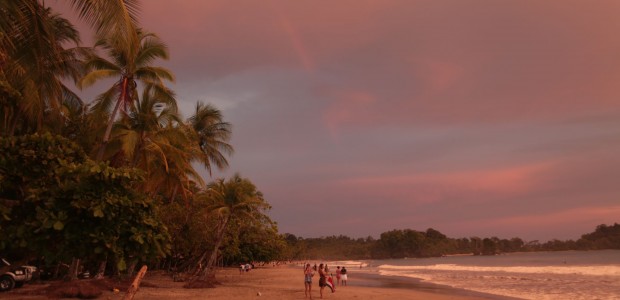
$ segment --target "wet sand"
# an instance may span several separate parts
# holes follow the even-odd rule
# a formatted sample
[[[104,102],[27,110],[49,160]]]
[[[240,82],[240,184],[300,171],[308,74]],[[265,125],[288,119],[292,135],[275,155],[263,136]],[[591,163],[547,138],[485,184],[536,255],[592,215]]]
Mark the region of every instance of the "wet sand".
[[[356,280],[353,281],[349,280],[349,286],[355,286],[373,288],[400,289],[408,289],[418,292],[422,292],[439,295],[461,296],[466,297],[473,297],[477,299],[510,300],[517,300],[520,298],[509,297],[484,293],[454,288],[448,286],[429,283],[423,281],[419,279],[395,276],[384,276],[374,273],[366,271],[353,273],[353,275]],[[449,298],[452,299],[461,299],[459,298]]]
[[[210,289],[183,289],[184,282],[173,282],[169,276],[160,271],[147,273],[143,281],[152,287],[142,286],[133,299],[140,300],[156,300],[179,299],[187,300],[218,299],[242,300],[253,299],[310,299],[304,295],[303,273],[302,266],[284,265],[275,267],[260,267],[251,271],[240,274],[237,269],[230,268],[219,270],[216,276],[221,285]],[[323,293],[323,299],[375,299],[379,300],[408,299],[443,300],[490,300],[511,299],[498,296],[471,292],[442,286],[424,283],[412,278],[390,277],[359,271],[349,273],[348,286],[337,286],[334,294],[326,287]],[[36,285],[28,285],[11,292],[0,293],[0,299],[42,300],[48,298],[44,296],[25,295],[17,290],[34,288]],[[122,299],[125,291],[119,292],[107,291],[97,299],[116,300]],[[321,299],[318,284],[318,276],[314,276],[311,295],[313,299]]]

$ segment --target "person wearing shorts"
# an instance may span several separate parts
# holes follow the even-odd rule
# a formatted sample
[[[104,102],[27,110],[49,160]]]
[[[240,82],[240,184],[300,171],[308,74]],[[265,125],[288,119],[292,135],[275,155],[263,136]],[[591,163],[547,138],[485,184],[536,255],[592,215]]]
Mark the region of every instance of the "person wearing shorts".
[[[314,272],[309,263],[305,265],[304,273],[304,277],[305,293],[305,297],[311,296],[308,298],[312,299],[311,291],[312,283],[312,277],[314,276]]]
[[[343,266],[340,271],[341,275],[341,285],[347,286],[347,271],[345,267]]]

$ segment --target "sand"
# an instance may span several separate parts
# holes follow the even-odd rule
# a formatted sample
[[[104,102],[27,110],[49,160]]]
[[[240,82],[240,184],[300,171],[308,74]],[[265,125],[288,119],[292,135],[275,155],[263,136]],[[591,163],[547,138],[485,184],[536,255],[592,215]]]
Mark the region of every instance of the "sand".
[[[217,274],[217,279],[221,284],[215,288],[207,289],[183,289],[183,282],[173,282],[171,278],[160,271],[147,273],[144,280],[150,287],[142,286],[136,295],[134,299],[139,300],[150,300],[181,299],[185,300],[212,299],[244,300],[253,299],[307,299],[304,294],[303,275],[301,266],[285,265],[273,267],[260,267],[242,274],[236,269],[230,268],[219,270]],[[348,286],[337,286],[334,294],[328,288],[324,289],[323,299],[389,299],[464,300],[503,299],[493,295],[473,294],[466,291],[420,284],[413,280],[393,278],[363,273],[364,271],[349,272]],[[28,285],[10,292],[0,293],[0,299],[42,300],[49,298],[39,295],[32,295],[31,290],[43,287],[39,285]],[[121,300],[125,291],[120,292],[106,291],[98,299]],[[312,288],[312,299],[321,299],[318,284],[318,276],[314,277]]]

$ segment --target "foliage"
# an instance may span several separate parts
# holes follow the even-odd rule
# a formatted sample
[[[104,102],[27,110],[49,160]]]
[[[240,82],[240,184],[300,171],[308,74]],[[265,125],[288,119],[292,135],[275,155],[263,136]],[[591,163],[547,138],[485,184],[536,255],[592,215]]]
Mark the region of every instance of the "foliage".
[[[234,264],[246,262],[259,261],[265,262],[283,259],[283,253],[285,252],[286,244],[283,237],[278,232],[277,226],[262,210],[257,210],[252,213],[252,217],[237,217],[229,225],[230,228],[227,233],[227,242],[223,247],[223,254],[224,260],[230,264]]]
[[[563,241],[555,239],[544,243],[536,241],[525,242],[520,238],[502,239],[495,237],[450,238],[435,229],[430,228],[425,231],[418,231],[410,229],[388,231],[381,234],[379,239],[375,240],[370,237],[366,239],[352,239],[346,236],[332,236],[306,239],[290,234],[285,234],[284,238],[288,246],[285,250],[291,259],[328,259],[332,260],[345,259],[380,259],[414,257],[429,257],[456,254],[491,255],[522,251],[553,251],[578,250],[620,249],[620,223],[610,226],[603,224],[598,226],[594,232],[585,234],[576,242],[571,240]]]
[[[3,234],[0,238],[0,247],[10,252],[18,251],[33,256],[43,256],[50,261],[65,261],[72,257],[79,257],[93,260],[107,257],[114,258],[121,270],[127,258],[140,259],[150,259],[167,254],[169,238],[165,227],[157,217],[157,208],[151,200],[135,192],[131,187],[142,179],[136,170],[121,168],[117,169],[88,159],[81,149],[71,142],[61,137],[48,134],[0,139],[0,197],[9,204],[7,217],[0,222]]]
[[[57,132],[64,126],[68,115],[73,111],[80,110],[83,106],[82,101],[65,84],[66,79],[76,81],[81,75],[83,68],[80,60],[89,53],[89,48],[76,47],[80,40],[78,32],[70,22],[34,0],[22,0],[20,1],[1,1],[0,6],[0,76],[0,135],[7,136],[45,131]],[[64,48],[68,44],[77,45],[72,48]]]
[[[206,265],[201,272],[200,280],[205,280],[208,275],[212,274],[212,268],[214,265],[226,233],[232,226],[228,225],[241,218],[255,219],[256,216],[260,216],[261,212],[270,208],[269,204],[264,201],[262,194],[250,180],[242,177],[237,173],[233,177],[227,180],[219,179],[209,184],[206,191],[200,198],[204,197],[208,203],[209,207],[209,212],[217,222],[215,228],[216,233],[214,247],[209,259]]]
[[[594,232],[588,234],[584,234],[576,243],[578,249],[588,250],[611,249],[620,249],[620,224],[616,223],[610,226],[603,224],[597,226]]]
[[[388,258],[409,257],[419,257],[440,256],[449,252],[453,249],[453,245],[447,238],[447,237],[435,229],[430,228],[425,232],[421,232],[409,229],[403,230],[394,230],[382,233],[374,249],[374,257]]]
[[[167,259],[167,262],[169,266],[179,270],[186,270],[191,267],[205,250],[213,247],[213,237],[214,235],[215,219],[209,218],[207,202],[196,199],[190,203],[185,204],[177,201],[161,205],[161,210],[167,212],[161,215],[162,220],[167,227],[171,237],[171,252]]]
[[[212,105],[208,105],[198,102],[196,106],[194,115],[190,117],[187,121],[188,134],[193,142],[191,151],[193,160],[199,161],[208,170],[210,175],[212,174],[212,163],[219,169],[228,167],[228,162],[224,154],[233,154],[233,148],[228,142],[231,135],[231,126],[228,122],[224,122],[221,112]]]
[[[371,258],[371,248],[375,242],[372,237],[355,239],[342,235],[338,236],[332,236],[317,238],[306,238],[306,239],[289,234],[285,234],[285,239],[291,249],[287,252],[291,253],[289,259],[300,259],[317,258],[333,260],[340,259],[367,259]]]

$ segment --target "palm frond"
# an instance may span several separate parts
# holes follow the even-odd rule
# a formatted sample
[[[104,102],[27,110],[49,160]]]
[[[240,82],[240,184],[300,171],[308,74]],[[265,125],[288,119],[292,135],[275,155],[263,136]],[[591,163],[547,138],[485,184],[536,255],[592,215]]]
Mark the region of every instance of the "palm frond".
[[[120,85],[117,81],[113,86],[103,93],[96,97],[91,108],[91,112],[101,116],[105,114],[109,116],[109,112],[111,111],[113,105],[118,98],[120,93]]]
[[[167,60],[169,57],[168,48],[166,44],[162,41],[155,35],[153,34],[149,36],[141,36],[141,41],[140,48],[136,57],[135,61],[136,65],[141,66],[147,66],[151,64],[155,59],[163,59]]]
[[[114,70],[95,70],[90,72],[83,77],[79,80],[78,81],[77,85],[80,89],[91,86],[98,81],[102,79],[109,78],[114,78],[119,74],[118,71]]]
[[[108,37],[113,36],[117,37],[114,43],[125,47],[129,45],[134,45],[138,43],[138,38],[136,33],[136,29],[138,24],[138,14],[140,7],[138,0],[71,0],[71,4],[77,11],[79,16],[93,27],[99,36]]]
[[[142,67],[136,70],[135,74],[138,79],[151,81],[152,83],[163,85],[162,79],[170,80],[168,81],[175,82],[175,77],[171,71],[165,68],[161,67],[155,67],[149,66],[147,67]]]

